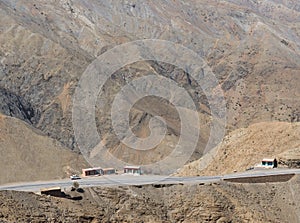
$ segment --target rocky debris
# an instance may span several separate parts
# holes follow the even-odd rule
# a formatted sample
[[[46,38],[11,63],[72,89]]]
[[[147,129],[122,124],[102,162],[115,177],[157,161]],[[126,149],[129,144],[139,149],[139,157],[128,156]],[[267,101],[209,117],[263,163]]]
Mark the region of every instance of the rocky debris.
[[[289,168],[300,168],[300,160],[298,159],[286,159],[288,160],[279,159],[279,165],[285,166]]]
[[[296,148],[294,149],[290,149],[278,155],[279,161],[278,160],[279,165],[280,165],[291,168],[300,168],[300,148]]]

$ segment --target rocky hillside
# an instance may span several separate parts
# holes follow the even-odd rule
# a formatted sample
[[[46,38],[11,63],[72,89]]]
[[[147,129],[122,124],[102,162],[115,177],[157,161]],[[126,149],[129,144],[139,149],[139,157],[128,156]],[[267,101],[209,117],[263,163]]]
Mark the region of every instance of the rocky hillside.
[[[44,135],[38,130],[34,129],[27,124],[17,119],[0,115],[0,184],[12,182],[31,181],[55,179],[69,177],[69,175],[76,173],[80,173],[81,168],[88,166],[86,162],[81,155],[73,153],[68,149],[62,146],[59,142]]]
[[[300,166],[300,147],[296,148],[295,148],[285,151],[282,153],[278,155],[279,163],[281,165],[286,166],[290,168],[299,168]]]
[[[175,42],[191,49],[203,57],[216,75],[225,94],[227,106],[227,127],[229,131],[261,121],[277,121],[296,122],[300,120],[299,86],[300,81],[299,70],[300,63],[299,50],[299,37],[300,8],[298,0],[286,1],[282,0],[264,1],[207,0],[201,1],[193,0],[186,2],[169,0],[157,2],[147,1],[142,3],[138,1],[54,0],[49,1],[1,0],[0,5],[0,103],[0,112],[23,120],[49,137],[57,140],[70,149],[77,150],[72,124],[72,96],[82,73],[95,58],[117,45],[140,39],[161,39]],[[163,158],[172,151],[179,138],[178,133],[179,126],[174,108],[169,104],[158,99],[150,98],[151,107],[137,106],[132,111],[131,124],[135,129],[137,135],[144,137],[148,135],[148,121],[152,116],[161,115],[161,105],[167,110],[171,110],[170,115],[166,118],[168,126],[168,137],[150,155],[131,153],[126,146],[122,145],[114,134],[109,117],[112,100],[121,87],[137,77],[150,74],[161,75],[172,79],[187,90],[198,107],[198,111],[203,123],[197,150],[192,159],[199,158],[209,136],[210,111],[208,102],[199,85],[185,72],[171,65],[153,61],[145,61],[127,66],[116,72],[106,84],[100,93],[96,111],[96,118],[98,129],[104,139],[103,143],[119,158],[131,163],[148,163]]]
[[[300,208],[299,199],[299,176],[287,182],[263,184],[236,184],[224,182],[218,184],[196,185],[167,185],[163,187],[157,187],[157,185],[112,187],[86,188],[84,193],[78,193],[66,191],[67,194],[76,197],[81,197],[81,200],[72,200],[64,198],[57,198],[37,195],[32,193],[8,191],[0,191],[0,222],[12,222],[90,222],[94,223],[99,222],[214,222],[222,223],[237,222],[283,222],[294,223],[299,222],[299,212]]]
[[[262,123],[254,124],[246,128],[235,130],[225,137],[222,143],[205,156],[200,159],[185,166],[179,171],[179,175],[217,175],[231,173],[234,171],[243,171],[260,163],[263,158],[277,158],[281,166],[299,168],[300,159],[299,155],[300,141],[300,123],[268,122],[270,123]]]

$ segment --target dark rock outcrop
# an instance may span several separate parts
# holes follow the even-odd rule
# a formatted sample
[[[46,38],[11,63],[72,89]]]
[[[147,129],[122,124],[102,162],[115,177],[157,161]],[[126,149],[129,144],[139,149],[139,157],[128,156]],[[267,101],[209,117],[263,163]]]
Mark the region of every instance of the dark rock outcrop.
[[[33,107],[32,106],[29,102],[25,101],[22,97],[15,94],[3,88],[0,88],[0,113],[20,119],[29,123],[30,124],[34,125],[38,123],[40,115],[39,114],[38,110]]]

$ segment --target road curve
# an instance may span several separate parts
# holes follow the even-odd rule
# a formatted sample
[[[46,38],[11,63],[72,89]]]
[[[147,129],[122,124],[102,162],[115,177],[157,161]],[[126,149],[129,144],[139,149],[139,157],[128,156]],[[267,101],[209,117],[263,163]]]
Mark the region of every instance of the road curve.
[[[249,177],[255,177],[276,175],[287,174],[300,174],[300,169],[265,169],[263,170],[254,170],[243,172],[224,175],[216,176],[208,176],[186,177],[169,176],[147,175],[136,176],[128,175],[113,175],[94,177],[83,178],[79,180],[77,180],[81,187],[111,186],[134,185],[159,184],[188,184],[207,183],[211,183],[220,181],[226,179]],[[74,181],[67,179],[60,180],[44,181],[29,182],[17,183],[2,185],[0,186],[0,190],[8,190],[25,191],[38,192],[44,188],[56,187],[67,188],[72,186]]]

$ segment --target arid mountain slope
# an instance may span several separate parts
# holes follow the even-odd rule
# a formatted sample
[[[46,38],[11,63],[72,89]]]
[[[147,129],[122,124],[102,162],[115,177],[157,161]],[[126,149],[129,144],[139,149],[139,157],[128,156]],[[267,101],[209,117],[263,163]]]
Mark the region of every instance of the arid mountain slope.
[[[24,192],[4,191],[0,192],[0,222],[56,222],[60,221],[65,222],[91,222],[93,223],[100,222],[210,222],[227,223],[232,222],[281,222],[294,223],[299,222],[299,211],[300,207],[299,200],[299,177],[296,177],[288,182],[261,184],[235,184],[223,182],[219,184],[195,185],[167,185],[164,187],[158,187],[154,185],[138,186],[133,186],[86,188],[84,193],[77,193],[66,191],[66,193],[72,196],[82,196],[82,200],[71,200],[64,198],[57,198],[38,195]]]
[[[76,154],[65,148],[58,142],[44,135],[42,135],[40,131],[34,129],[27,124],[17,119],[0,115],[0,184],[12,182],[31,181],[40,180],[59,179],[67,177],[71,174],[80,172],[82,167],[87,166],[86,162],[81,155]]]
[[[200,159],[185,166],[179,171],[179,175],[216,175],[220,174],[231,173],[234,171],[245,171],[245,169],[260,163],[263,158],[272,158],[276,157],[279,161],[282,160],[286,162],[290,159],[299,159],[300,137],[300,123],[269,122],[267,123],[262,123],[254,124],[246,128],[239,129],[232,132],[227,136],[224,139],[222,143],[208,154]]]
[[[269,1],[237,1],[233,0],[223,1],[212,0],[198,1],[147,1],[143,2],[133,1],[95,1],[67,0],[49,1],[1,0],[0,5],[0,58],[0,108],[2,113],[22,119],[52,138],[56,139],[68,148],[78,150],[72,129],[72,95],[82,74],[89,64],[98,56],[117,45],[140,39],[162,39],[181,44],[202,56],[214,72],[220,83],[227,101],[227,126],[230,131],[257,122],[274,120],[292,122],[299,121],[300,108],[299,75],[300,60],[299,53],[299,4],[298,0],[288,1],[279,0]],[[150,74],[161,75],[172,79],[187,90],[199,108],[199,115],[204,119],[197,151],[191,159],[199,158],[209,135],[209,105],[199,85],[189,78],[188,74],[171,65],[150,61],[146,61],[124,67],[116,73],[102,90],[96,108],[97,126],[107,145],[117,157],[123,159],[122,151],[127,149],[115,136],[109,118],[111,103],[119,89],[137,77]],[[154,150],[152,156],[127,152],[124,161],[132,163],[148,163],[165,156],[171,151],[178,140],[178,123],[173,123],[177,116],[172,111],[168,121],[168,139]],[[143,136],[147,135],[149,117],[162,114],[156,110],[164,103],[167,110],[171,109],[169,105],[158,100],[152,102],[151,110],[140,106],[133,111],[131,123],[135,128],[137,135]]]

